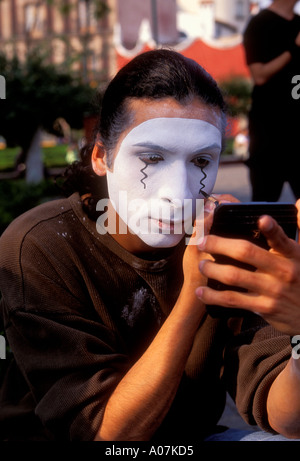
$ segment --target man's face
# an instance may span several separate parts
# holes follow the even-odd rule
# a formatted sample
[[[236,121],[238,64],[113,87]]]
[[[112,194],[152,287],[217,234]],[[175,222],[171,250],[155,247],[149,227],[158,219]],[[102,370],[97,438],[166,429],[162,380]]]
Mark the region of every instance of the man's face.
[[[196,199],[203,199],[202,190],[211,194],[216,178],[222,142],[220,115],[210,107],[196,100],[187,105],[182,105],[171,98],[157,101],[141,100],[133,100],[130,105],[135,117],[133,124],[121,135],[115,150],[112,170],[107,170],[107,176],[109,197],[117,213],[132,233],[136,235],[148,246],[154,248],[167,248],[177,245],[184,235],[188,224],[192,224],[195,214]]]

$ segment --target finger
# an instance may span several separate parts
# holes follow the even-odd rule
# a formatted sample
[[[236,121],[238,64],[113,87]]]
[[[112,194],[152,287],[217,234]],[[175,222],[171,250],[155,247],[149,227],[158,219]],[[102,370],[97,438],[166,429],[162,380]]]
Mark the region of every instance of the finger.
[[[213,220],[214,211],[216,206],[212,201],[206,200],[205,199],[204,207],[202,211],[197,216],[194,222],[194,227],[193,236],[200,235],[202,232],[202,236],[208,234],[210,230]],[[196,230],[198,230],[198,231],[196,235]]]
[[[298,246],[297,246],[296,242],[289,238],[285,233],[280,225],[271,217],[266,215],[259,218],[258,223],[259,228],[262,232],[266,238],[269,246],[274,250],[279,253],[288,258],[293,257]]]
[[[216,203],[212,201],[206,199],[205,201],[204,208],[204,235],[205,235],[209,234],[213,221],[213,217],[216,206]],[[224,203],[239,202],[239,200],[230,194],[216,194],[213,198],[217,198],[219,203]],[[202,222],[201,218],[196,218],[195,224],[194,226],[198,225],[198,226],[202,224]]]
[[[197,288],[195,294],[203,303],[211,308],[214,306],[232,309],[242,309],[264,317],[269,323],[276,327],[278,323],[285,326],[285,330],[287,325],[286,316],[282,316],[278,307],[278,302],[270,297],[262,295],[258,295],[253,293],[242,293],[234,291],[217,291],[204,286]],[[295,330],[291,329],[289,330],[293,331]]]
[[[198,242],[199,250],[213,255],[218,254],[229,257],[236,260],[253,266],[262,272],[266,272],[274,274],[281,274],[283,270],[283,266],[285,267],[287,261],[281,256],[272,253],[252,243],[242,239],[235,239],[225,238],[213,235],[209,235]]]
[[[209,233],[213,222],[213,218],[216,205],[212,202],[211,201],[207,201],[205,202],[204,211],[204,235],[210,234]]]
[[[267,310],[266,306],[267,306],[266,298],[262,296],[251,293],[242,293],[232,290],[217,291],[205,286],[196,288],[196,296],[205,304],[211,306],[215,305],[220,307],[237,309],[243,309],[264,315]]]
[[[205,200],[204,211],[204,235],[205,235],[209,234],[213,221],[214,212],[216,208],[216,203],[209,200]],[[219,194],[213,197],[218,198],[218,202],[221,203],[228,203],[238,201],[237,199],[229,194],[223,194],[221,195]]]
[[[213,202],[209,201],[205,201],[204,206],[204,208],[200,210],[195,219],[193,227],[192,234],[193,239],[198,238],[196,239],[201,239],[203,236],[208,234],[212,225],[214,209],[215,209],[215,205]]]
[[[207,259],[202,259],[199,264],[199,269],[202,275],[209,279],[213,279],[228,286],[242,288],[248,291],[260,294],[265,294],[270,296],[274,295],[276,297],[279,286],[270,275],[259,272],[253,272],[231,265],[219,264]]]
[[[208,305],[212,310],[214,305],[215,306],[233,309],[241,309],[252,312],[263,317],[267,322],[280,331],[290,335],[295,334],[295,326],[299,317],[298,310],[294,316],[292,310],[289,311],[290,315],[287,316],[286,311],[281,309],[278,300],[265,296],[258,295],[251,293],[246,293],[246,294],[233,291],[216,291],[207,287],[200,287],[196,289],[196,295],[204,304]]]

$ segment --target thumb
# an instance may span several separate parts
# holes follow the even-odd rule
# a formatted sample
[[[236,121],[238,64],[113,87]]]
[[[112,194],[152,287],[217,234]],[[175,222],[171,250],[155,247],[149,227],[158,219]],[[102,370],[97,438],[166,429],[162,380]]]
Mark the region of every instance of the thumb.
[[[282,228],[277,222],[277,221],[268,215],[264,215],[259,218],[258,224],[260,229],[266,238],[269,246],[274,251],[283,255],[288,258],[294,257],[295,249],[295,245],[298,246],[296,242],[289,238],[285,233]]]

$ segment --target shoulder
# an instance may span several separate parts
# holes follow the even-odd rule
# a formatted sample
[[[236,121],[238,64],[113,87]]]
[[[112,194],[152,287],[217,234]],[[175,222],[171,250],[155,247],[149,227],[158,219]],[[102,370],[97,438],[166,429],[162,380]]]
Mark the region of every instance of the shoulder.
[[[38,233],[41,227],[44,227],[42,223],[47,223],[48,228],[55,224],[59,216],[69,211],[71,207],[67,199],[60,199],[47,202],[36,207],[24,213],[14,220],[3,233],[0,239],[0,255],[7,246],[12,244],[14,247],[20,245],[27,235],[34,233]]]
[[[59,300],[66,299],[67,295],[73,299],[68,305],[72,305],[80,299],[85,298],[80,287],[83,270],[92,271],[94,262],[91,258],[86,262],[89,255],[87,249],[92,248],[95,242],[95,238],[84,224],[88,219],[83,212],[79,196],[73,196],[67,199],[51,201],[37,207],[23,214],[13,221],[0,238],[0,290],[12,310],[21,306],[32,306],[36,309],[42,309],[50,303],[53,309],[53,300]]]
[[[246,27],[245,33],[253,33],[259,31],[268,30],[269,26],[275,22],[277,22],[277,16],[270,11],[266,9],[261,11],[250,19]]]
[[[77,235],[84,231],[84,227],[80,224],[78,216],[78,211],[75,213],[70,199],[59,199],[47,202],[32,209],[21,215],[12,222],[4,232],[0,239],[0,272],[9,271],[15,273],[24,271],[27,265],[33,266],[56,257],[61,259],[67,251],[70,244],[70,235]]]

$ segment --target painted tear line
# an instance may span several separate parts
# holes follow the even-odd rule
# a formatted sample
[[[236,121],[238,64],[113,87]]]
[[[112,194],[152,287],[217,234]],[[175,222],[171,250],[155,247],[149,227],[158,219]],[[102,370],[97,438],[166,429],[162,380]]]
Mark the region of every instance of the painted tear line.
[[[140,159],[144,164],[145,162],[145,166],[139,171],[145,176],[139,181],[143,184],[144,188],[145,189],[146,189],[146,185],[144,181],[148,176],[145,172],[145,170],[148,166],[148,165],[141,157]]]
[[[201,168],[201,170],[204,176],[200,181],[201,188],[200,188],[198,193],[201,194],[202,190],[205,188],[205,184],[203,182],[207,177],[207,175],[204,170],[204,169]]]

